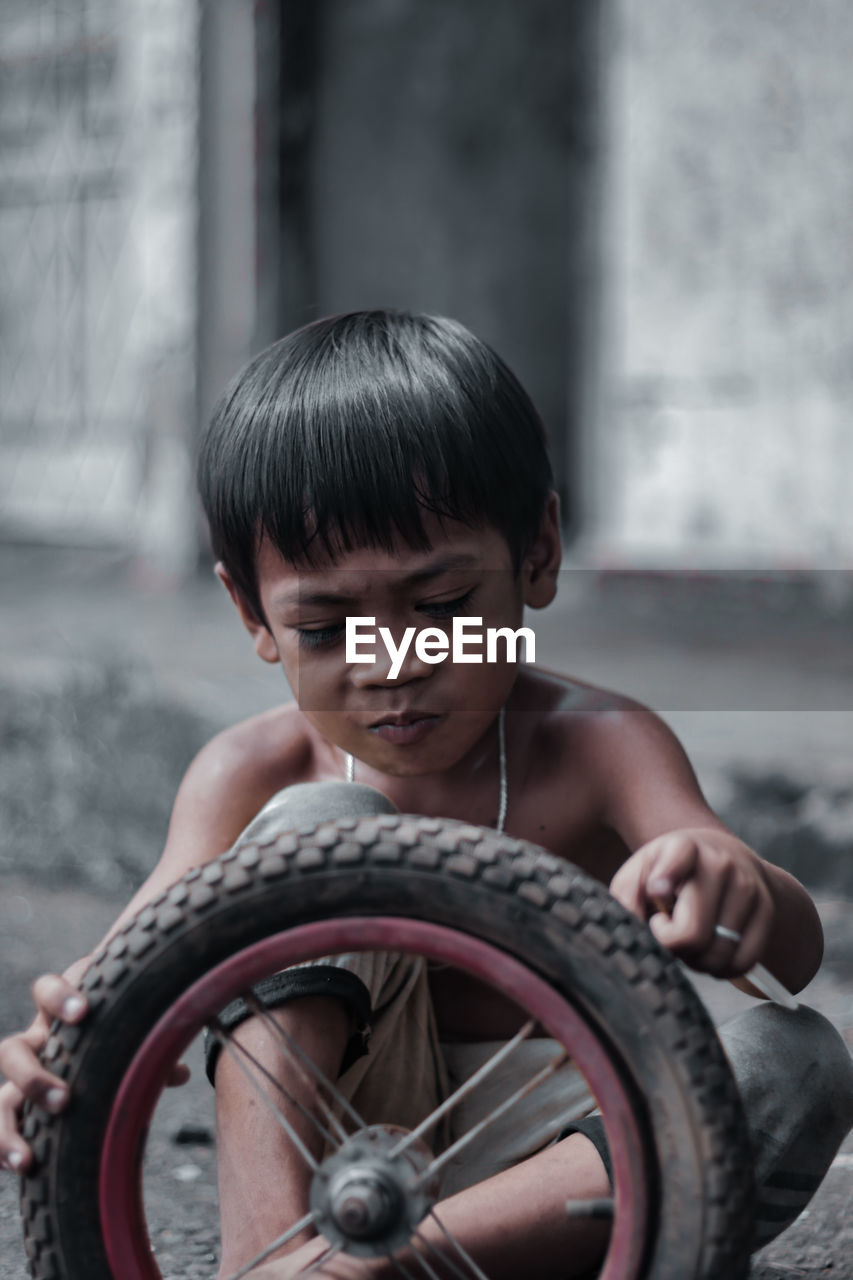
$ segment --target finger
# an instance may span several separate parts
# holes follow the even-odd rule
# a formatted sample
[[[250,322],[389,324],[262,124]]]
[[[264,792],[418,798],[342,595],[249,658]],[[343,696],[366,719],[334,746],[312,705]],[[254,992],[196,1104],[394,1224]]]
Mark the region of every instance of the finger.
[[[730,883],[720,903],[717,920],[707,947],[696,957],[695,966],[718,977],[731,977],[742,971],[739,967],[744,937],[748,929],[757,899],[755,885],[744,886],[736,883]]]
[[[646,920],[656,911],[668,912],[673,908],[679,884],[691,873],[696,857],[696,848],[692,838],[679,833],[672,833],[653,839],[642,846],[623,864],[610,883],[610,892],[629,910]]]
[[[764,955],[772,931],[774,911],[771,895],[759,891],[750,914],[741,927],[742,937],[729,961],[725,976],[734,977],[747,973]]]
[[[725,881],[717,877],[707,875],[700,866],[697,870],[695,876],[680,888],[672,913],[668,916],[662,913],[654,917],[650,924],[658,940],[672,951],[689,959],[694,966],[698,958],[703,956],[714,943],[714,929],[725,888]]]
[[[700,888],[703,900],[694,920],[685,926],[685,954],[693,968],[719,977],[728,976],[750,912],[754,895],[751,886],[746,892],[733,886],[731,874],[716,882],[712,878]],[[687,933],[693,927],[692,937]]]
[[[32,995],[38,1009],[48,1018],[56,1018],[72,1023],[80,1021],[89,1008],[86,999],[82,993],[62,976],[54,974],[47,974],[38,978],[32,986]]]
[[[652,855],[646,859],[645,893],[648,899],[662,910],[671,912],[676,904],[681,886],[695,873],[698,859],[698,847],[695,840],[690,836],[679,833],[675,833],[663,837],[647,847]]]
[[[25,1098],[37,1103],[52,1113],[58,1113],[66,1106],[69,1096],[69,1090],[65,1082],[53,1075],[42,1065],[33,1049],[22,1035],[10,1037],[0,1044],[0,1070]]]
[[[749,969],[764,949],[772,925],[773,909],[769,893],[748,869],[733,867],[727,879],[726,888],[720,902],[713,932],[706,949],[696,957],[695,966],[720,977],[735,977]]]
[[[184,1062],[178,1062],[171,1070],[166,1082],[167,1087],[178,1087],[184,1085],[191,1078],[191,1068]]]
[[[32,1159],[32,1152],[17,1131],[18,1110],[24,1100],[19,1088],[8,1082],[0,1090],[0,1165],[11,1172],[20,1173],[28,1169]]]
[[[610,893],[629,911],[644,918],[646,914],[643,908],[644,895],[642,890],[643,876],[642,862],[634,854],[619,869],[611,881],[609,887]]]
[[[692,941],[690,931],[694,924],[683,923],[683,929],[679,929],[677,921],[664,915],[655,916],[649,923],[659,941],[688,962],[692,968],[719,978],[735,978],[747,973],[764,953],[771,932],[773,913],[772,903],[759,894],[754,905],[744,920],[744,898],[737,900],[735,909],[724,903],[720,909],[720,921],[727,922],[722,926],[741,936],[734,938],[721,937],[716,931],[716,924],[712,924],[707,945],[702,945],[702,937],[706,936],[707,926],[701,927]]]

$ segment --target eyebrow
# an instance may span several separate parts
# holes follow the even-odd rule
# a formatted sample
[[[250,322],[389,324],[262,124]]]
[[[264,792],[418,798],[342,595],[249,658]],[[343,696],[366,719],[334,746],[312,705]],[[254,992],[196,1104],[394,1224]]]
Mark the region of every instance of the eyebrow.
[[[394,584],[404,588],[415,586],[456,569],[473,567],[479,563],[475,555],[468,553],[458,553],[429,564],[402,577]],[[285,591],[273,598],[271,605],[275,610],[293,604],[318,606],[336,606],[353,602],[359,597],[342,592],[322,591],[312,592],[298,589],[294,591]]]

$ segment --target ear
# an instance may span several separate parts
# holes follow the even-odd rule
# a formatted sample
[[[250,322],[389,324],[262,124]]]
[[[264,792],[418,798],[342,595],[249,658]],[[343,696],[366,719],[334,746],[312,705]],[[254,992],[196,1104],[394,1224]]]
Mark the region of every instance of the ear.
[[[267,663],[278,664],[280,660],[279,654],[273,637],[265,623],[260,620],[230,576],[222,562],[217,562],[214,571],[230,596],[244,625],[251,636],[258,656]]]
[[[556,594],[557,580],[562,558],[562,545],[559,514],[559,497],[553,490],[548,497],[538,532],[526,554],[522,566],[522,575],[524,587],[524,603],[533,608],[542,608],[550,604]]]

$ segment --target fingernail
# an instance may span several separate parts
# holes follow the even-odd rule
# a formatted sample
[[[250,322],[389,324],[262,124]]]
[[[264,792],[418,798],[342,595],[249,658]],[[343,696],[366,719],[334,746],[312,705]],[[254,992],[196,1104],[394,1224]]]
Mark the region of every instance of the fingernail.
[[[16,1171],[21,1168],[24,1160],[23,1154],[16,1149],[6,1154],[5,1161],[6,1164],[11,1170]]]
[[[70,1020],[75,1018],[81,1014],[86,1007],[85,1000],[79,996],[72,996],[65,999],[62,1006],[63,1017]]]
[[[60,1088],[55,1087],[48,1090],[45,1096],[45,1102],[48,1109],[52,1111],[57,1111],[62,1109],[67,1099],[67,1092]]]

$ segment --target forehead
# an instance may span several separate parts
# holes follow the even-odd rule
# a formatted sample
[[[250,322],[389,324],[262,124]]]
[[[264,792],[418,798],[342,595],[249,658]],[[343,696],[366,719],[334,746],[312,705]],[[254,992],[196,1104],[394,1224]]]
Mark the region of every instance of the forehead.
[[[415,549],[400,539],[391,550],[369,547],[357,548],[304,565],[295,565],[286,559],[267,538],[262,539],[257,558],[257,577],[259,593],[265,606],[273,608],[303,600],[308,596],[360,596],[421,585],[471,571],[506,571],[512,568],[511,555],[504,536],[491,526],[473,529],[457,522],[432,519],[423,521],[431,541],[427,549]]]

